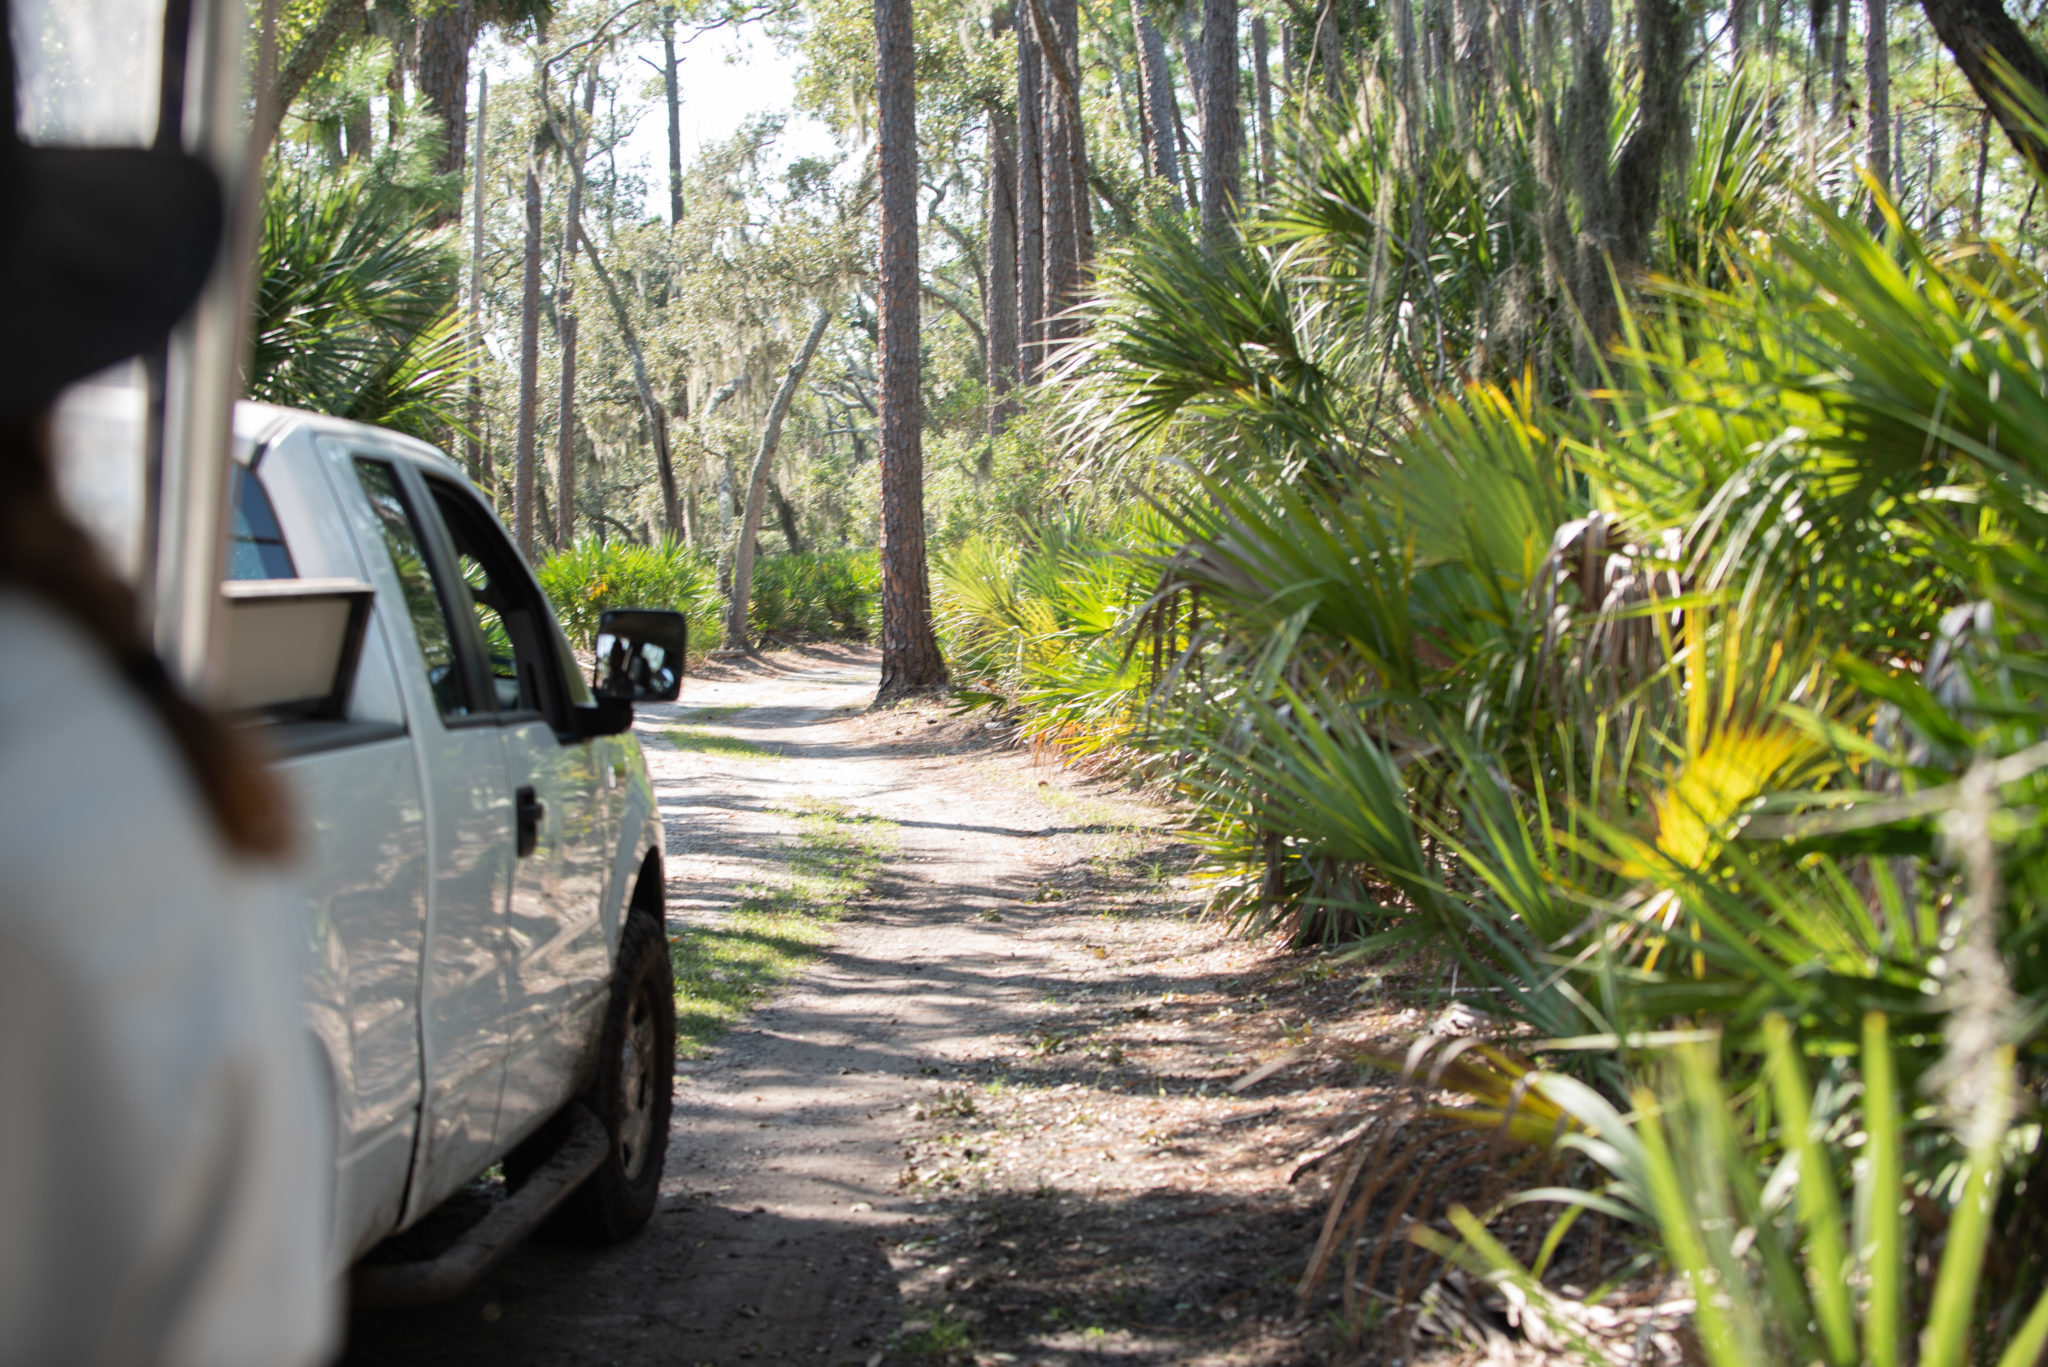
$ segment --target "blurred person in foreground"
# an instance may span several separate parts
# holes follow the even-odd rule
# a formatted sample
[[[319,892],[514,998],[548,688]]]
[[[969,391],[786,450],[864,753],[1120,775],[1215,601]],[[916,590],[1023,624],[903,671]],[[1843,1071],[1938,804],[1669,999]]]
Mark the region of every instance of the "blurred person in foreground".
[[[48,441],[48,407],[65,385],[162,342],[212,269],[221,234],[221,189],[203,164],[175,152],[29,148],[14,134],[12,98],[0,152],[0,1364],[190,1364],[194,1367],[301,1367],[328,1356],[337,1299],[325,1266],[332,1136],[298,999],[299,912],[281,876],[292,830],[276,785],[240,738],[180,692],[152,651],[132,594],[58,500]],[[5,90],[14,92],[13,53],[0,43]]]

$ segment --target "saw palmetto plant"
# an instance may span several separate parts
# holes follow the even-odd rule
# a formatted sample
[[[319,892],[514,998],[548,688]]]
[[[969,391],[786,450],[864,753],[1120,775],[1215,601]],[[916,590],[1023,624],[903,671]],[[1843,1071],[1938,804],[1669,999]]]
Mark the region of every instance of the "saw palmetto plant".
[[[1556,1188],[1522,1193],[1522,1201],[1563,1203],[1556,1230],[1590,1207],[1621,1214],[1655,1231],[1676,1275],[1690,1292],[1690,1332],[1696,1358],[1715,1367],[1893,1364],[1952,1367],[1971,1361],[2030,1367],[2048,1346],[2048,1293],[2018,1289],[2010,1266],[1990,1276],[2003,1177],[2014,1159],[2007,1142],[2013,1104],[2010,1050],[1985,1059],[1996,1086],[1977,1097],[1951,1133],[1915,1120],[1915,1096],[1901,1085],[1890,1021],[1875,1011],[1864,1016],[1855,1052],[1822,1056],[1824,1078],[1815,1086],[1791,1025],[1775,1014],[1765,1022],[1764,1083],[1746,1103],[1728,1090],[1713,1041],[1674,1046],[1623,1117],[1598,1098],[1566,1091],[1563,1122],[1607,1177],[1599,1193]],[[1439,1255],[1513,1286],[1564,1342],[1591,1363],[1635,1360],[1542,1284],[1540,1270],[1512,1253],[1468,1207],[1446,1217],[1463,1241],[1421,1226],[1411,1236]]]
[[[1140,510],[1126,515],[1109,534],[1091,531],[1077,518],[1035,526],[1021,547],[999,547],[985,538],[971,538],[936,564],[936,618],[965,701],[1021,709],[1025,737],[1075,760],[1100,761],[1113,754],[1126,758],[1147,726],[1146,708],[1164,663],[1185,642],[1179,618],[1156,612],[1144,640],[1132,641],[1125,629],[1151,589],[1147,565],[1132,553],[1164,546],[1169,532],[1157,519]]]
[[[1493,1232],[1519,1204],[1500,1172],[1622,1225],[1694,1289],[1693,1330],[1710,1362],[1854,1362],[2031,1361],[2045,1332],[2032,1200],[2048,989],[2042,777],[2048,613],[2048,279],[1993,243],[1929,244],[1878,201],[1876,219],[1796,196],[1766,109],[1736,77],[1700,105],[1694,161],[1661,245],[1666,278],[1638,278],[1589,377],[1568,304],[1527,283],[1516,330],[1494,326],[1539,225],[1511,158],[1415,156],[1391,118],[1325,132],[1235,244],[1164,234],[1109,261],[1089,338],[1065,357],[1073,435],[1107,469],[1143,453],[1183,462],[1156,490],[1158,538],[1096,537],[1081,555],[971,547],[947,570],[951,630],[989,689],[1070,738],[1094,727],[1180,786],[1216,907],[1248,927],[1425,965],[1517,1053],[1470,1054],[1428,1084],[1468,1103],[1423,1105],[1412,1134],[1359,1138],[1311,1271],[1354,1293],[1412,1301],[1409,1264],[1370,1251],[1405,1228],[1536,1300],[1570,1223],[1515,1262]],[[1421,1166],[1486,1173],[1466,1214],[1415,1197]],[[1127,671],[1170,611],[1169,668]],[[1910,1259],[1940,1275],[1886,1281]]]
[[[610,608],[648,607],[681,611],[689,620],[689,648],[694,657],[717,647],[721,641],[720,595],[715,567],[707,557],[667,538],[651,546],[586,538],[567,549],[548,556],[536,569],[537,578],[553,604],[564,631],[579,648],[591,649],[603,613]]]
[[[274,169],[266,183],[247,396],[376,424],[435,441],[460,428],[473,357],[454,301],[458,275],[452,231],[431,229],[426,213],[401,194],[373,187],[366,178],[326,178],[301,168]]]

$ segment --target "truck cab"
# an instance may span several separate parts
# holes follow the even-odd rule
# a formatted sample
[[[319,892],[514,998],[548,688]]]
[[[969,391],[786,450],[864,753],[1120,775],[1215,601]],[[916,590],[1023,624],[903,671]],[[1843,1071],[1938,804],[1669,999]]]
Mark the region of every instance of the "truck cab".
[[[336,1122],[335,1259],[353,1261],[507,1157],[514,1178],[545,1160],[550,1123],[578,1104],[604,1124],[613,1184],[634,1188],[637,1215],[598,1232],[618,1238],[651,1212],[666,1136],[674,1041],[662,908],[663,846],[659,814],[638,741],[620,725],[623,710],[594,696],[537,584],[486,502],[451,459],[411,438],[317,415],[242,403],[236,413],[227,571],[230,589],[282,580],[367,584],[369,604],[342,704],[323,717],[257,710],[255,728],[292,788],[310,839],[306,859],[309,1023],[331,1078]],[[628,958],[649,959],[648,941],[659,947],[659,985],[613,1045],[608,1077],[606,1034]],[[236,640],[233,657],[262,663],[268,641]]]

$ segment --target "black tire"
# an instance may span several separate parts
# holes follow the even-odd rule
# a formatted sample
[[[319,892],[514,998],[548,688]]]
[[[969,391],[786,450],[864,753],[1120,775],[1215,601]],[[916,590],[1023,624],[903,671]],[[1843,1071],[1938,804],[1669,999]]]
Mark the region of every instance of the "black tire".
[[[671,1118],[675,1052],[673,971],[664,929],[654,916],[636,909],[626,921],[600,1041],[597,1079],[582,1100],[602,1123],[611,1142],[605,1162],[571,1195],[560,1210],[557,1223],[563,1233],[595,1243],[615,1243],[634,1235],[652,1215],[658,1200]]]

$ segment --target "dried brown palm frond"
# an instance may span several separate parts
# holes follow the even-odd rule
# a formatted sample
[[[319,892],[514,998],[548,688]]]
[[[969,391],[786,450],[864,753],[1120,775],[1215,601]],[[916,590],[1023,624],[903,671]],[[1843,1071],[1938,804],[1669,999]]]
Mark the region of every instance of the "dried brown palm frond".
[[[1569,677],[1597,682],[1603,706],[1610,707],[1669,667],[1669,659],[1656,617],[1663,607],[1667,628],[1675,625],[1668,605],[1683,599],[1687,591],[1684,576],[1671,566],[1679,559],[1674,535],[1648,545],[1633,539],[1613,513],[1597,510],[1559,526],[1534,586],[1545,634],[1539,658],[1552,664],[1543,677],[1549,702],[1563,709]]]
[[[1607,1223],[1611,1213],[1629,1214],[1628,1205],[1597,1195],[1560,1220],[1543,1220],[1515,1197],[1560,1171],[1577,1145],[1599,1142],[1599,1121],[1576,1104],[1589,1089],[1543,1070],[1512,1050],[1482,1039],[1420,1036],[1402,1053],[1369,1049],[1358,1056],[1359,1063],[1397,1073],[1409,1085],[1393,1105],[1349,1136],[1344,1165],[1333,1184],[1322,1230],[1297,1289],[1303,1311],[1341,1262],[1339,1296],[1344,1322],[1361,1328],[1369,1322],[1415,1329],[1429,1307],[1423,1291],[1442,1282],[1448,1266],[1438,1247],[1448,1247],[1454,1209],[1476,1210],[1506,1238],[1525,1263],[1556,1270],[1560,1256],[1596,1271],[1607,1262]],[[1578,1211],[1593,1213],[1590,1231],[1573,1231]],[[1439,1237],[1416,1238],[1425,1229]]]

